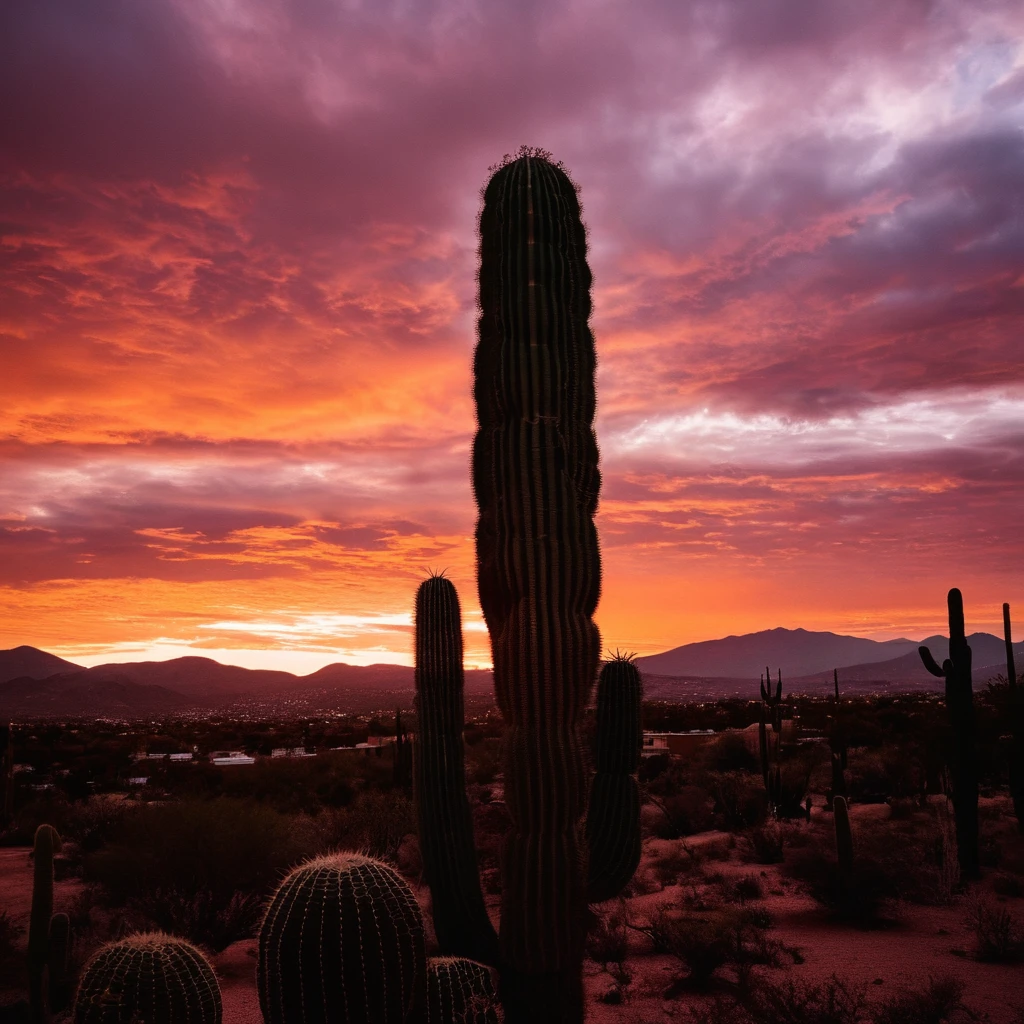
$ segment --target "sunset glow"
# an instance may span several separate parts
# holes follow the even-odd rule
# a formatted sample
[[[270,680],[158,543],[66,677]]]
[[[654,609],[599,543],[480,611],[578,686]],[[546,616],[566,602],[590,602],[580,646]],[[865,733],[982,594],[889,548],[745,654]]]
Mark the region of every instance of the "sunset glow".
[[[168,0],[137,3],[13,0],[0,18],[0,648],[29,643],[83,664],[201,654],[234,664],[308,672],[332,661],[410,663],[414,588],[429,570],[447,569],[462,596],[468,665],[491,662],[475,588],[470,459],[478,196],[489,166],[523,143],[549,148],[579,182],[591,247],[603,488],[598,520],[605,582],[597,617],[605,646],[650,654],[692,641],[786,625],[884,638],[944,632],[946,589],[963,589],[969,630],[1000,631],[1000,602],[1024,603],[1024,7],[1019,0],[567,3],[487,5]]]

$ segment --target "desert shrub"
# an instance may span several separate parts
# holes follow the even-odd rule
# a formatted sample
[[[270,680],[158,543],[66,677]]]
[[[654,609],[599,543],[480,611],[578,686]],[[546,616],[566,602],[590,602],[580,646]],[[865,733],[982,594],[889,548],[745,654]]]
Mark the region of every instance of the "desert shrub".
[[[21,973],[23,957],[17,955],[19,942],[26,929],[14,923],[6,910],[0,910],[0,987],[12,982]]]
[[[833,850],[822,844],[793,851],[787,860],[784,869],[785,874],[799,881],[808,893],[838,919],[863,926],[878,925],[890,919],[900,892],[882,860],[858,850],[855,853],[852,876],[847,877],[840,870]]]
[[[920,989],[904,990],[884,1000],[871,1009],[872,1024],[941,1024],[959,1020],[977,1019],[972,1015],[967,1015],[962,999],[965,984],[951,975],[938,978],[931,978],[925,987]]]
[[[349,807],[325,812],[318,821],[319,830],[325,844],[330,848],[341,848],[358,851],[394,862],[402,842],[407,835],[417,833],[415,804],[405,794],[394,792],[369,791],[361,794]]]
[[[772,821],[767,821],[762,824],[748,830],[745,837],[754,861],[761,864],[770,864],[781,863],[784,858],[784,832],[778,822]]]
[[[708,773],[707,783],[715,797],[714,809],[719,827],[725,830],[743,829],[763,823],[767,812],[767,797],[760,775],[754,776],[747,772],[728,772]]]
[[[760,773],[760,763],[758,755],[750,748],[744,736],[738,732],[727,731],[722,733],[713,741],[705,746],[700,758],[704,766],[713,772],[735,772]]]
[[[485,740],[467,748],[466,757],[466,778],[469,783],[480,785],[489,785],[494,782],[501,770],[500,742],[496,740]]]
[[[698,852],[687,847],[685,843],[680,841],[672,846],[670,850],[653,860],[651,864],[651,869],[655,877],[663,884],[674,884],[680,876],[689,874],[699,866],[702,858]]]
[[[682,981],[686,987],[701,989],[709,985],[716,971],[729,963],[743,970],[753,964],[778,966],[787,949],[764,933],[771,921],[767,915],[729,908],[710,909],[697,912],[683,912],[662,908],[654,917],[647,928],[641,928],[651,939],[655,951],[671,955],[687,968],[688,974]]]
[[[236,941],[250,937],[254,934],[262,912],[263,900],[260,894],[235,892],[225,901],[208,889],[189,891],[159,889],[128,901],[125,914],[135,930],[142,931],[157,929],[184,938],[218,953]]]
[[[648,794],[648,800],[663,812],[654,830],[660,838],[671,839],[694,834],[711,829],[714,818],[714,802],[707,790],[695,785],[683,785],[678,790],[660,796]]]
[[[1024,933],[1014,915],[1006,908],[978,900],[972,906],[968,916],[968,923],[974,932],[976,941],[975,954],[980,961],[995,963],[1014,963],[1024,959]]]
[[[707,1006],[690,1008],[692,1024],[861,1024],[866,1000],[864,989],[834,976],[817,985],[792,979],[776,982],[764,975],[746,976],[736,996],[728,998],[720,997]]]
[[[746,874],[735,881],[733,888],[734,895],[741,903],[750,900],[758,900],[763,898],[764,894],[762,882],[758,876],[751,874]]]
[[[688,970],[687,982],[694,988],[705,988],[716,971],[731,960],[734,947],[734,924],[731,916],[723,914],[684,915],[664,909],[657,913],[646,931],[652,941],[656,952],[669,954],[686,966]]]
[[[100,883],[115,904],[120,905],[155,891],[208,892],[221,908],[227,907],[235,893],[267,892],[289,866],[314,851],[313,844],[293,820],[253,802],[222,798],[209,801],[190,801],[144,805],[122,819],[109,844],[85,859],[85,878]]]
[[[610,963],[621,966],[627,958],[628,948],[628,930],[624,902],[621,901],[615,910],[604,914],[594,914],[587,936],[586,947],[588,956],[597,963],[603,965]]]
[[[1006,872],[999,872],[992,877],[992,886],[997,895],[1012,898],[1024,898],[1024,879],[1017,875]]]

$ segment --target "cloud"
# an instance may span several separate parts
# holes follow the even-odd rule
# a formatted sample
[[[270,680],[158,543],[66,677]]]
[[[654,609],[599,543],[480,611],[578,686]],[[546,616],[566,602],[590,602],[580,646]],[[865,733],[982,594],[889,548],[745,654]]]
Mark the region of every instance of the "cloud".
[[[1009,0],[826,0],[498,4],[173,0],[136,4],[13,0],[0,13],[0,455],[0,582],[9,643],[52,641],[68,630],[79,643],[220,643],[203,632],[210,623],[305,623],[322,614],[372,619],[407,613],[418,572],[448,562],[463,576],[463,604],[473,613],[473,507],[468,475],[478,202],[487,166],[525,141],[551,148],[582,187],[594,271],[606,584],[600,616],[605,637],[642,650],[759,625],[834,620],[871,632],[925,622],[954,571],[991,605],[1014,595],[1007,568],[1024,553],[1015,529],[1020,484],[1024,231],[1021,215],[1024,12]],[[779,584],[771,593],[752,588],[750,575],[770,571]],[[881,566],[902,580],[878,599]],[[126,593],[147,613],[124,615]]]

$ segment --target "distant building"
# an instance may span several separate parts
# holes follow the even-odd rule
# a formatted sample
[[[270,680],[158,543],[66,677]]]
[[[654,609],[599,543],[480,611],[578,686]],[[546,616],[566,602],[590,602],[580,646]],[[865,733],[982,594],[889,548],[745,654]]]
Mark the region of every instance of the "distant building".
[[[692,755],[717,735],[713,730],[692,730],[681,732],[643,732],[642,755],[646,757],[662,755],[687,757]]]
[[[149,781],[149,777],[130,777],[126,780],[130,786],[143,786],[147,785]]]
[[[270,756],[273,758],[296,758],[313,757],[316,753],[307,752],[306,747],[282,748],[273,748]]]
[[[216,751],[211,753],[210,757],[210,761],[213,765],[220,766],[234,766],[251,765],[255,763],[255,758],[240,751]]]

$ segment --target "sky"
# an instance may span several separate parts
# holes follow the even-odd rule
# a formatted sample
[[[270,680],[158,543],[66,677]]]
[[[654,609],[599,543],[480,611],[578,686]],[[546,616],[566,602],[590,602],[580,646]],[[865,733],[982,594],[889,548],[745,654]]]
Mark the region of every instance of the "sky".
[[[605,577],[597,617],[605,647],[652,654],[684,643],[785,625],[882,638],[942,632],[947,588],[963,589],[969,628],[999,632],[1003,600],[1024,609],[1024,6],[1017,0],[505,0],[5,0],[0,22],[0,648],[30,643],[84,664],[201,654],[236,664],[308,672],[333,661],[411,663],[414,590],[429,570],[446,569],[461,593],[469,665],[491,660],[475,590],[470,448],[475,422],[471,391],[480,193],[491,166],[523,144],[548,148],[579,184],[590,243],[603,484],[598,526]]]

